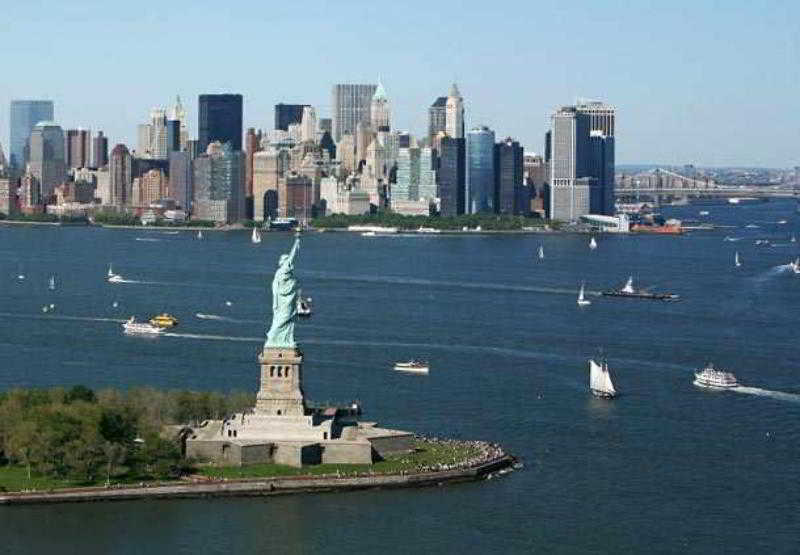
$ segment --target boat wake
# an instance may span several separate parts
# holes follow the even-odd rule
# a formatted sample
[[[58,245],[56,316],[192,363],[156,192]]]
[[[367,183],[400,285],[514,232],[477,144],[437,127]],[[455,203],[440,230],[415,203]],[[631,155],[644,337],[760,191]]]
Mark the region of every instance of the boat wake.
[[[772,398],[777,400],[800,403],[800,394],[789,393],[763,389],[754,387],[738,386],[730,390],[739,393]]]
[[[162,240],[158,238],[139,237],[134,238],[136,241],[151,242],[159,242]]]
[[[195,316],[196,318],[204,320],[209,320],[230,322],[241,323],[259,323],[259,321],[247,320],[242,320],[230,317],[219,315],[214,314],[196,313]]]
[[[742,240],[742,238],[740,237],[734,237],[726,236],[723,240],[727,242],[734,242]]]
[[[0,313],[0,318],[18,318],[44,320],[76,321],[91,322],[102,322],[123,323],[127,320],[114,318],[94,317],[72,316],[47,313],[48,315],[38,314]]]
[[[265,337],[248,337],[232,336],[218,335],[198,334],[188,333],[166,332],[161,334],[162,336],[179,338],[224,341],[249,342],[263,342]]]

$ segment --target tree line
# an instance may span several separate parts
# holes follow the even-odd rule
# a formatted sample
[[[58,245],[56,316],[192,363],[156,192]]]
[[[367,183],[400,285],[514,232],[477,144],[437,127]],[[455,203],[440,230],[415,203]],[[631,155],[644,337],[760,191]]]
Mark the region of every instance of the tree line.
[[[207,419],[218,419],[253,406],[256,396],[251,393],[233,393],[229,394],[185,391],[162,391],[149,388],[139,388],[126,391],[111,389],[96,392],[82,385],[66,389],[16,389],[0,393],[0,471],[4,465],[20,465],[27,470],[28,480],[34,474],[91,483],[116,480],[173,478],[188,470],[190,463],[182,456],[180,443],[173,434],[165,433],[165,426],[185,424],[193,425]]]
[[[388,211],[383,211],[375,214],[355,215],[334,214],[312,219],[311,225],[316,228],[345,228],[351,225],[377,225],[407,230],[414,230],[420,227],[426,227],[443,230],[461,230],[465,227],[472,229],[480,226],[482,230],[500,231],[519,230],[525,227],[536,227],[554,223],[541,219],[524,216],[485,214],[470,214],[454,216],[444,216],[404,215]]]

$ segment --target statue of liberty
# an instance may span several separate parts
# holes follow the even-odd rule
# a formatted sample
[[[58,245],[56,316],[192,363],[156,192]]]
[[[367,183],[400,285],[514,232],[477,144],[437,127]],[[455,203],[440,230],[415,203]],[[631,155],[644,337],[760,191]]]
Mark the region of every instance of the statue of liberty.
[[[289,254],[282,254],[279,259],[278,266],[272,282],[272,322],[268,332],[264,348],[296,348],[294,337],[294,327],[297,314],[297,284],[294,274],[294,262],[299,249],[300,239],[298,234],[295,239],[294,244]]]

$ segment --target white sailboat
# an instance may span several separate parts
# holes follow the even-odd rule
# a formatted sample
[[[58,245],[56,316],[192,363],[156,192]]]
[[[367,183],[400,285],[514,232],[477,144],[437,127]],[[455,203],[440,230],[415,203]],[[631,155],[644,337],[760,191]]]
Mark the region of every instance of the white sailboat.
[[[196,236],[198,240],[202,240],[203,239],[203,235],[201,230],[198,230],[197,235],[198,236]]]
[[[611,399],[616,396],[616,391],[613,385],[608,368],[607,361],[603,360],[601,365],[597,363],[592,359],[589,360],[590,380],[590,389],[593,394],[598,397]]]
[[[545,258],[544,253],[543,246],[540,245],[538,251],[538,257],[539,259],[543,259]]]
[[[741,265],[741,263],[738,251],[736,252],[735,253],[735,267],[740,267]]]
[[[253,230],[251,237],[251,241],[253,244],[257,244],[261,243],[261,235],[257,227],[254,227]]]
[[[589,248],[592,250],[598,249],[597,248],[597,243],[594,237],[591,237],[589,244]]]
[[[630,275],[625,285],[621,290],[621,292],[629,294],[631,294],[635,293],[635,291],[633,285],[633,279]]]
[[[107,277],[110,278],[114,276],[115,275],[113,271],[112,265],[110,262],[107,273]]]
[[[48,285],[48,289],[53,292],[56,288],[55,280],[55,276],[51,275],[49,279]]]
[[[582,282],[579,292],[577,303],[580,306],[586,306],[591,304],[591,301],[587,300],[585,297],[585,284],[583,283]]]
[[[797,241],[797,239],[795,235],[792,235],[790,241],[792,243],[796,243]]]
[[[795,274],[800,274],[800,256],[793,261],[789,263],[790,268],[793,272]]]

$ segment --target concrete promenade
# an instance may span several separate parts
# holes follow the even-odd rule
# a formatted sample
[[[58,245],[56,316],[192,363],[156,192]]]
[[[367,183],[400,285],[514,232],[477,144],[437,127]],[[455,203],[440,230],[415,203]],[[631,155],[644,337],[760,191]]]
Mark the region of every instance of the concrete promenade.
[[[512,456],[502,455],[471,467],[448,470],[401,474],[372,475],[363,473],[355,476],[301,476],[219,481],[200,481],[165,484],[146,484],[142,486],[106,488],[84,488],[57,490],[50,492],[29,492],[0,494],[0,505],[19,505],[30,504],[126,500],[240,496],[260,496],[386,488],[403,488],[432,486],[450,483],[480,480],[494,472],[512,467],[516,461]]]

